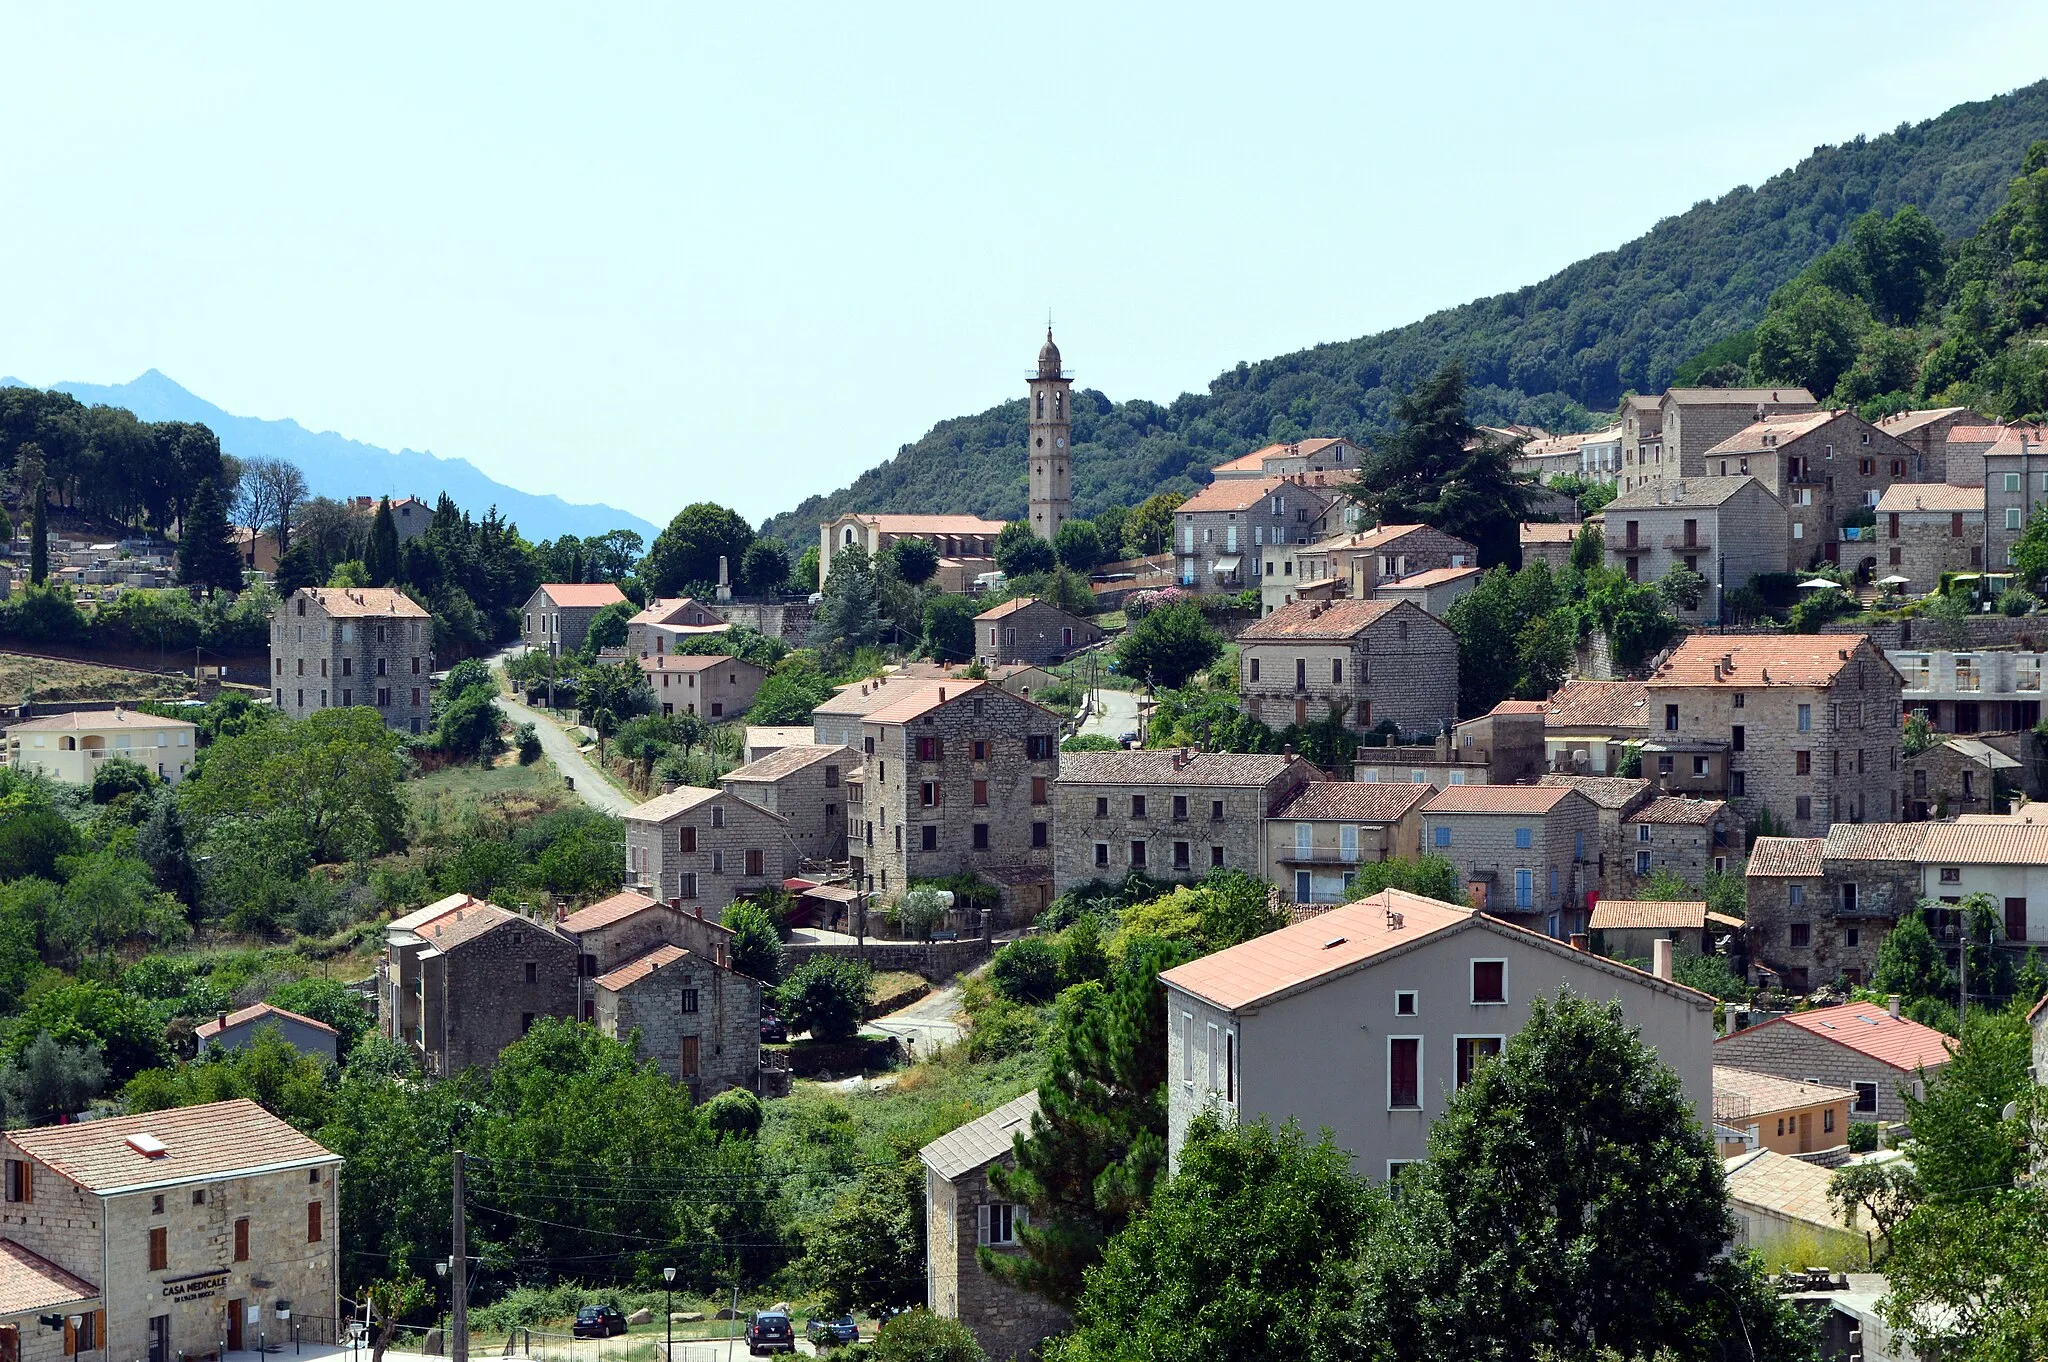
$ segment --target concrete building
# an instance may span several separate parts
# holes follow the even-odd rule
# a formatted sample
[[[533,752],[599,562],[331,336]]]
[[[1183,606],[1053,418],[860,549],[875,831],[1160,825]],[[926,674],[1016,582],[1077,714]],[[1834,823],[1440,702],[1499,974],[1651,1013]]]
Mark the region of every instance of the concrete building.
[[[1425,1156],[1429,1127],[1453,1094],[1527,1022],[1532,999],[1568,987],[1580,997],[1618,1001],[1629,1022],[1675,1073],[1703,1122],[1711,1116],[1713,1000],[1706,995],[1477,912],[1390,889],[1165,972],[1168,1037],[1168,1150],[1176,1163],[1194,1115],[1210,1110],[1226,1121],[1297,1121],[1303,1130],[1328,1130],[1359,1172],[1378,1180]]]
[[[1422,806],[1434,792],[1431,785],[1317,781],[1302,785],[1265,825],[1267,863],[1275,868],[1270,877],[1285,888],[1291,871],[1293,901],[1306,904],[1340,903],[1348,900],[1360,865],[1395,858],[1413,859],[1422,853]]]
[[[395,588],[303,588],[282,604],[271,623],[273,701],[279,712],[296,719],[330,707],[373,706],[387,725],[413,734],[423,733],[429,714],[433,656],[429,612]]]
[[[684,786],[636,806],[626,814],[627,887],[665,901],[702,904],[714,919],[736,898],[776,888],[797,871],[800,851],[787,818],[762,808],[729,791]]]
[[[1398,580],[1382,582],[1373,592],[1375,600],[1408,600],[1433,616],[1442,618],[1455,601],[1477,587],[1482,573],[1476,565],[1466,567],[1431,569]]]
[[[1888,650],[1885,655],[1903,677],[1902,700],[1907,710],[1921,712],[1936,732],[1961,734],[2025,731],[2040,722],[2044,652],[1996,649],[1967,651],[1934,650]]]
[[[1121,880],[1134,869],[1157,879],[1195,880],[1216,868],[1235,868],[1267,880],[1278,874],[1266,836],[1267,822],[1321,775],[1311,763],[1289,755],[1204,753],[1177,749],[1062,753],[1054,797],[1053,893],[1062,894],[1090,881]]]
[[[1215,466],[1211,471],[1213,480],[1236,480],[1278,477],[1301,477],[1311,474],[1327,474],[1343,477],[1357,477],[1365,452],[1362,447],[1343,437],[1330,437],[1271,444]]]
[[[1640,745],[1650,737],[1647,690],[1639,680],[1607,681],[1572,679],[1551,695],[1544,708],[1544,741],[1549,770],[1562,774],[1605,776],[1617,772],[1630,744]]]
[[[654,599],[627,622],[627,656],[638,658],[658,657],[675,649],[678,644],[705,636],[730,633],[731,624],[710,607],[690,597]]]
[[[760,666],[723,654],[669,653],[634,659],[664,715],[691,713],[714,722],[739,718],[750,708],[768,670]]]
[[[385,958],[378,964],[379,1030],[384,1037],[407,1047],[430,1075],[449,1076],[471,1067],[488,1068],[541,1017],[572,1018],[576,1015],[576,951],[572,943],[548,925],[460,893],[393,920],[385,928]]]
[[[603,1034],[624,1043],[637,1036],[638,1056],[652,1060],[664,1074],[688,1088],[693,1102],[703,1102],[730,1088],[760,1089],[760,1022],[762,983],[675,944],[663,944],[592,979],[596,1025]]]
[[[1327,602],[1297,602],[1255,622],[1239,634],[1240,689],[1248,716],[1277,728],[1332,718],[1361,733],[1387,721],[1403,735],[1435,736],[1456,717],[1458,639],[1444,623],[1408,602],[1349,599]]]
[[[1748,1147],[1766,1149],[1782,1155],[1800,1155],[1845,1146],[1854,1091],[1716,1064],[1714,1071],[1715,1122],[1746,1133]]]
[[[332,1063],[338,1061],[338,1034],[332,1026],[313,1018],[265,1003],[260,1003],[231,1012],[221,1012],[213,1019],[197,1026],[193,1032],[202,1052],[216,1046],[225,1050],[240,1050],[252,1044],[259,1032],[266,1028],[272,1029],[301,1053]]]
[[[1994,571],[2014,565],[2014,549],[2028,525],[2048,497],[2048,430],[2039,425],[2005,426],[1996,441],[1983,451],[1986,527],[1985,565]]]
[[[2048,941],[2048,825],[1986,822],[1928,824],[1918,848],[1920,898],[1953,904],[1975,894],[1985,894],[1999,910],[2002,942],[2015,949]]]
[[[922,686],[863,717],[860,749],[864,763],[860,836],[848,852],[862,861],[860,888],[894,898],[915,881],[971,873],[1000,885],[1004,892],[1003,916],[1010,922],[1028,921],[1050,902],[1053,878],[1052,789],[1060,770],[1060,717],[983,680]]]
[[[820,584],[829,579],[832,558],[842,547],[857,544],[877,556],[902,537],[928,540],[940,553],[940,568],[933,581],[939,589],[963,594],[973,588],[976,576],[996,570],[995,545],[1006,523],[968,515],[879,514],[850,512],[820,526]]]
[[[1598,888],[1595,876],[1599,837],[1599,810],[1592,800],[1576,790],[1551,786],[1466,786],[1442,789],[1423,806],[1424,850],[1454,862],[1473,907],[1560,940],[1584,930],[1587,892]]]
[[[591,622],[602,609],[627,602],[617,586],[611,583],[548,583],[538,586],[521,609],[521,637],[528,647],[545,651],[558,657],[581,651]]]
[[[169,784],[184,780],[196,757],[196,725],[189,721],[146,714],[117,705],[107,710],[81,710],[27,719],[6,728],[0,750],[5,766],[24,773],[40,774],[60,783],[89,787],[108,760],[131,760]]]
[[[836,861],[845,859],[847,844],[847,793],[844,776],[861,764],[853,749],[835,745],[788,746],[723,775],[720,785],[750,803],[782,816],[800,857],[809,861]]]
[[[1949,1062],[1951,1041],[1941,1033],[1874,1004],[1857,1002],[1792,1013],[1723,1036],[1713,1041],[1713,1064],[1852,1091],[1851,1119],[1899,1122],[1907,1119],[1902,1091],[1924,1092],[1924,1080]]]
[[[1875,508],[1880,547],[1884,549],[1883,575],[1904,576],[1910,590],[1923,595],[1939,590],[1943,573],[1982,571],[1984,563],[1986,493],[1982,487],[1953,487],[1937,484],[1898,485],[1886,491]]]
[[[1425,524],[1400,524],[1344,533],[1322,538],[1293,552],[1296,572],[1303,586],[1333,578],[1343,583],[1342,593],[1357,599],[1371,598],[1380,583],[1438,569],[1476,566],[1478,557],[1476,547]]]
[[[977,658],[986,666],[1012,663],[1053,664],[1101,641],[1104,635],[1099,626],[1036,598],[1018,597],[975,616]]]
[[[1884,417],[1877,424],[1878,429],[1907,446],[1914,455],[1913,481],[1948,482],[1947,445],[1949,433],[1959,426],[1982,426],[1988,424],[1988,419],[1966,407],[1944,407],[1931,409],[1914,409]]]
[[[1013,1167],[1015,1142],[1029,1137],[1039,1098],[1033,1090],[927,1144],[919,1154],[925,1169],[928,1308],[937,1316],[958,1320],[972,1331],[983,1352],[998,1362],[1035,1356],[1039,1343],[1071,1326],[1067,1314],[1041,1297],[1015,1289],[988,1273],[979,1262],[982,1249],[1006,1255],[1023,1252],[1018,1232],[1028,1224],[1028,1209],[995,1191],[987,1175],[992,1167]]]
[[[1326,517],[1335,500],[1335,494],[1286,477],[1215,481],[1184,502],[1174,512],[1175,547],[1180,559],[1180,585],[1203,592],[1229,594],[1260,584],[1268,575],[1281,580],[1280,563],[1290,556],[1299,559],[1298,547],[1313,544],[1327,528]]]
[[[216,1356],[290,1341],[294,1318],[308,1336],[334,1343],[339,1296],[338,1182],[342,1159],[246,1099],[9,1132],[0,1146],[6,1166],[0,1329],[22,1362],[68,1357],[172,1362],[179,1356]],[[42,1323],[45,1312],[61,1318],[60,1328]]]
[[[1653,740],[1683,752],[1700,788],[1687,792],[1716,796],[1715,762],[1726,766],[1726,797],[1748,819],[1764,808],[1797,834],[1820,834],[1837,821],[1880,821],[1899,817],[1901,677],[1866,635],[1694,635],[1686,639],[1646,683]]]
[[[1038,538],[1050,542],[1073,513],[1071,426],[1071,383],[1049,325],[1045,341],[1038,354],[1036,372],[1030,377],[1027,403],[1028,523]]]
[[[1721,619],[1727,593],[1744,587],[1759,573],[1785,571],[1789,546],[1797,554],[1801,546],[1790,538],[1785,506],[1755,477],[1697,477],[1678,479],[1659,478],[1616,497],[1604,510],[1608,563],[1633,581],[1650,583],[1660,580],[1676,565],[1702,575],[1707,583],[1693,608],[1679,607],[1678,614],[1688,621]]]

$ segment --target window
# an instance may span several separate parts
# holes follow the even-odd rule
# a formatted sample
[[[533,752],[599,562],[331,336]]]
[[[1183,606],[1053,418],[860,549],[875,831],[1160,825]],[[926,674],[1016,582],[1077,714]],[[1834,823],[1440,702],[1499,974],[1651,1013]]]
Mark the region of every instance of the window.
[[[1225,1100],[1232,1103],[1236,1103],[1236,1073],[1235,1032],[1225,1032],[1224,1040],[1225,1054],[1224,1064]]]
[[[988,850],[990,845],[989,837],[990,831],[990,825],[986,823],[974,823],[972,827],[972,833],[971,848],[975,850]]]
[[[199,1189],[195,1189],[192,1194],[192,1205],[197,1206],[204,1206],[206,1199],[206,1193],[204,1188]]]
[[[1417,1016],[1418,998],[1418,993],[1413,990],[1402,990],[1395,993],[1395,1016]]]
[[[1389,1037],[1389,1062],[1388,1105],[1390,1110],[1421,1110],[1420,1069],[1422,1038],[1413,1036]]]
[[[1638,875],[1648,875],[1652,867],[1652,852],[1647,849],[1638,849],[1635,856],[1635,870]]]
[[[1134,867],[1142,867],[1146,866],[1147,843],[1141,840],[1134,840],[1129,843],[1129,864]]]
[[[974,807],[987,807],[989,803],[988,792],[988,782],[984,779],[977,779],[972,781],[971,790],[971,802]]]
[[[65,1355],[94,1351],[100,1348],[105,1326],[105,1310],[83,1312],[77,1316],[65,1316]]]
[[[1802,923],[1794,923],[1789,925],[1789,946],[1794,949],[1809,949],[1811,944],[1811,931],[1810,924]]]
[[[1526,909],[1533,907],[1533,874],[1528,868],[1517,868],[1514,872],[1514,892],[1515,908]]]
[[[1225,803],[1222,799],[1211,800],[1210,820],[1214,822],[1220,822],[1224,820]]]
[[[1105,842],[1095,842],[1094,847],[1094,864],[1099,868],[1106,868],[1109,864],[1109,844]]]
[[[525,983],[530,984],[537,984],[537,962],[529,961],[524,963]]]
[[[1939,871],[1939,882],[1945,885],[1960,884],[1960,867],[1942,867]]]
[[[931,824],[921,825],[919,830],[920,838],[920,851],[931,852],[938,850],[938,826]]]
[[[1037,821],[1032,823],[1031,830],[1032,837],[1031,844],[1033,848],[1049,848],[1049,823],[1044,821]]]
[[[1853,1110],[1858,1113],[1876,1113],[1878,1106],[1878,1091],[1876,1082],[1854,1082],[1855,1096]]]
[[[1679,706],[1675,704],[1666,704],[1664,708],[1664,727],[1666,731],[1677,731],[1679,727]]]
[[[720,828],[724,826],[724,808],[715,805],[711,811],[711,824],[713,828]]]
[[[988,758],[988,741],[984,739],[971,740],[970,749],[971,760],[978,762],[985,762]]]
[[[1795,774],[1803,776],[1811,774],[1811,750],[1798,750],[1794,752],[1795,760]]]
[[[680,1011],[685,1014],[696,1014],[699,1010],[699,992],[696,988],[680,990]]]
[[[163,1214],[165,1209],[165,1196],[162,1194],[155,1194],[152,1199],[152,1214]]]
[[[1174,795],[1172,799],[1172,816],[1174,822],[1185,822],[1188,818],[1188,798],[1184,795]]]
[[[1194,1019],[1192,1013],[1182,1012],[1181,1017],[1182,1045],[1182,1080],[1191,1086],[1194,1076]]]
[[[1823,1133],[1833,1132],[1835,1128],[1835,1109],[1831,1106],[1824,1109],[1822,1114],[1823,1120]]]
[[[1811,796],[1801,795],[1795,798],[1795,821],[1811,821]]]
[[[1034,805],[1045,805],[1048,801],[1048,781],[1046,777],[1034,775],[1031,779],[1031,798],[1030,802]]]
[[[1731,750],[1739,752],[1745,750],[1746,734],[1746,728],[1742,725],[1734,725],[1731,729]]]
[[[1147,803],[1147,797],[1141,794],[1130,795],[1130,817],[1134,819],[1141,819],[1146,817]]]
[[[1734,771],[1730,773],[1731,789],[1731,794],[1736,797],[1743,797],[1746,793],[1746,773],[1742,771]]]
[[[1476,1004],[1504,1004],[1507,1000],[1505,981],[1506,960],[1502,959],[1471,960],[1471,1001]]]
[[[1341,659],[1332,659],[1331,666],[1331,683],[1341,685],[1343,681],[1343,663]]]
[[[234,1261],[240,1262],[249,1260],[249,1218],[241,1217],[234,1222],[234,1246],[233,1255]]]
[[[2022,529],[2022,509],[2017,507],[2007,507],[2005,511],[2005,528],[2009,531],[2017,531]]]
[[[1260,679],[1260,660],[1255,657],[1249,660],[1249,680],[1255,682]]]
[[[7,1159],[6,1164],[6,1201],[13,1203],[33,1203],[33,1165],[25,1159]]]
[[[1437,847],[1449,847],[1451,843],[1451,829],[1447,826],[1438,826],[1433,831],[1433,845]]]
[[[313,1201],[307,1204],[307,1243],[321,1243],[323,1236],[323,1202]]]
[[[1052,760],[1055,754],[1053,737],[1041,735],[1034,735],[1026,737],[1027,760]]]
[[[1212,845],[1209,850],[1211,868],[1223,868],[1225,864],[1225,849],[1220,845]]]
[[[1533,845],[1532,829],[1524,827],[1515,828],[1515,845],[1517,849],[1531,849]]]
[[[1009,1203],[991,1203],[981,1207],[979,1211],[980,1242],[985,1245],[1012,1245],[1016,1243],[1016,1228],[1026,1217],[1025,1208]]]
[[[1797,729],[1801,732],[1811,731],[1811,704],[1802,703],[1797,706]]]
[[[1500,1036],[1460,1036],[1455,1039],[1455,1087],[1461,1089],[1470,1082],[1479,1065],[1500,1055],[1504,1038]]]
[[[696,853],[697,847],[696,830],[694,826],[684,826],[678,829],[678,853]]]
[[[940,785],[936,782],[925,781],[920,783],[920,799],[921,807],[934,807],[940,803]]]
[[[168,1264],[167,1231],[166,1227],[156,1227],[148,1230],[148,1271],[159,1272],[167,1270]]]

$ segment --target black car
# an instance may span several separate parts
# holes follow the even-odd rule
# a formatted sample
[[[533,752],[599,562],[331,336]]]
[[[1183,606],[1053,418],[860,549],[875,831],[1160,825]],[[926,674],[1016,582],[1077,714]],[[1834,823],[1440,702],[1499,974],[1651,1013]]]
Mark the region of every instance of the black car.
[[[847,1314],[833,1318],[813,1317],[807,1323],[807,1336],[810,1342],[820,1347],[829,1347],[858,1342],[860,1338],[859,1328],[853,1316]]]
[[[746,1339],[751,1357],[779,1351],[794,1353],[796,1348],[795,1334],[789,1315],[781,1310],[767,1310],[750,1313],[746,1328]]]
[[[762,1043],[787,1043],[788,1033],[786,1025],[782,1019],[773,1013],[764,1011],[760,1017],[760,1039]]]
[[[575,1338],[602,1338],[624,1334],[628,1331],[624,1314],[615,1305],[596,1305],[580,1307],[571,1330]]]

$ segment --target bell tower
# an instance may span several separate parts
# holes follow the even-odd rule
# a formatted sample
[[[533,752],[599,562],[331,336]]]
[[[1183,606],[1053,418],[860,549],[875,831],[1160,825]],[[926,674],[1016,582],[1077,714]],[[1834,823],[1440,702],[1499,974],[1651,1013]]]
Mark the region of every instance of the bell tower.
[[[1049,329],[1039,354],[1036,372],[1029,379],[1027,455],[1029,459],[1029,525],[1041,539],[1052,541],[1062,524],[1072,518],[1071,463],[1071,382],[1061,366],[1061,356]]]

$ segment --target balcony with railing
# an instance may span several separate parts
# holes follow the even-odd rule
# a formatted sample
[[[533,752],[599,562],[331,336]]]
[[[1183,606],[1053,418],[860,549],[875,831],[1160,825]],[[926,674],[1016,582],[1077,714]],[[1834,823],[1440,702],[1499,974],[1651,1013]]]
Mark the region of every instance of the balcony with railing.
[[[1320,846],[1302,846],[1297,842],[1285,846],[1276,858],[1283,864],[1296,865],[1331,865],[1356,866],[1372,858],[1359,848],[1344,849],[1340,847]]]
[[[1712,548],[1712,536],[1702,532],[1693,535],[1671,534],[1662,537],[1662,547],[1668,550],[1687,552],[1706,551]]]

